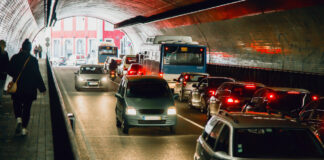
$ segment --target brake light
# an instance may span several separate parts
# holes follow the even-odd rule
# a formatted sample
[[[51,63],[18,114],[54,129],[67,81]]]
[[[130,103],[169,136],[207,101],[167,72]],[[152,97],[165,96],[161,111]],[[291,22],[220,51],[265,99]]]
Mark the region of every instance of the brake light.
[[[300,92],[294,91],[289,91],[286,93],[291,94],[300,94]]]
[[[187,83],[186,81],[183,81],[183,86],[185,87]]]
[[[165,51],[168,51],[170,49],[167,47],[165,47]]]
[[[274,100],[275,98],[275,94],[271,93],[270,92],[267,96],[268,99],[270,100]]]
[[[240,101],[238,99],[230,98],[232,97],[228,98],[227,97],[226,102],[228,104],[238,104]]]
[[[202,48],[200,48],[200,52],[203,52],[205,50]]]
[[[162,79],[163,77],[163,73],[161,72],[160,71],[159,75]]]
[[[216,93],[216,91],[214,90],[210,90],[209,93],[210,95],[214,96]]]
[[[128,71],[128,73],[129,75],[133,75],[137,73],[135,72],[137,71],[132,70]]]
[[[254,85],[245,85],[245,88],[248,89],[256,89],[256,86]]]
[[[314,100],[315,101],[319,99],[318,96],[312,96],[312,100]]]
[[[189,76],[187,75],[185,75],[184,79],[185,77],[185,80],[188,80]]]

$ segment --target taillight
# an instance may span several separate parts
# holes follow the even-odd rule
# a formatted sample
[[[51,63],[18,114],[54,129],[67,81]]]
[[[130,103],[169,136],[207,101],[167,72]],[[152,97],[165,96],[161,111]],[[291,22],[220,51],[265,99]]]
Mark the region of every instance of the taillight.
[[[300,92],[294,91],[289,91],[286,93],[291,94],[300,94]]]
[[[136,71],[132,70],[128,71],[128,74],[131,75],[135,75],[136,73]]]
[[[276,98],[274,93],[269,93],[267,96],[268,99],[270,100],[274,100]]]
[[[189,76],[187,75],[185,75],[184,79],[185,77],[185,80],[188,80]]]
[[[229,98],[226,99],[226,103],[229,104],[238,104],[240,101],[237,99],[229,97]]]
[[[187,83],[186,81],[183,81],[183,86],[185,87]]]
[[[248,89],[256,89],[256,86],[254,85],[245,85],[245,88]]]
[[[214,90],[209,90],[209,94],[212,96],[214,96],[216,93],[216,91]]]
[[[168,51],[170,49],[167,47],[165,47],[165,51]]]
[[[316,96],[312,96],[312,100],[315,101],[319,99],[319,97],[315,95]]]
[[[163,73],[161,72],[160,71],[159,75],[162,79],[163,77]]]

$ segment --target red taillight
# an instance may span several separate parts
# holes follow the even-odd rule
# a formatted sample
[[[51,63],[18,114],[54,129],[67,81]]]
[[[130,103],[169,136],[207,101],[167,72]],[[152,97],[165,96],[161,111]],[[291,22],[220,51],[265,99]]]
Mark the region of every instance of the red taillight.
[[[274,100],[275,98],[275,94],[271,93],[270,92],[267,96],[268,99],[270,100]]]
[[[186,81],[183,81],[183,86],[185,87],[187,83]]]
[[[318,96],[312,96],[312,100],[314,100],[315,101],[319,99]]]
[[[245,88],[248,89],[256,89],[256,86],[254,85],[245,85]]]
[[[240,102],[238,99],[231,98],[227,98],[226,100],[227,104],[236,104]]]
[[[291,94],[300,94],[300,92],[294,91],[289,91],[286,93]]]
[[[136,73],[137,72],[133,70],[129,70],[131,71],[128,71],[128,75],[135,75]]]
[[[185,75],[184,79],[185,77],[185,80],[188,80],[189,76],[187,75]]]
[[[203,52],[205,50],[202,48],[200,48],[200,52]]]
[[[163,73],[161,73],[163,72],[159,73],[159,75],[162,79],[163,77]]]
[[[165,51],[168,51],[170,49],[167,47],[165,47]]]
[[[209,93],[210,95],[214,96],[216,93],[216,91],[214,90],[210,90]]]

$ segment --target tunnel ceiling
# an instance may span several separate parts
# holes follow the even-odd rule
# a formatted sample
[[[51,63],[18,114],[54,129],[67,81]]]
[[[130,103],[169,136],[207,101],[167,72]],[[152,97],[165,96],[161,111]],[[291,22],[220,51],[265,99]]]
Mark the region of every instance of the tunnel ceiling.
[[[239,2],[202,11],[156,21],[151,23],[135,25],[121,28],[130,38],[134,44],[134,52],[140,51],[140,45],[147,36],[153,36],[158,34],[179,35],[191,35],[193,39],[201,44],[206,45],[211,52],[221,53],[220,57],[239,57],[235,60],[259,61],[265,58],[269,60],[263,63],[271,63],[270,68],[276,68],[293,70],[308,71],[313,68],[297,67],[298,63],[307,63],[300,55],[304,54],[308,56],[311,55],[322,56],[316,60],[317,67],[321,68],[318,72],[324,72],[322,59],[324,51],[322,44],[323,33],[318,31],[324,30],[323,25],[323,0],[272,0],[271,2],[267,0],[243,0]],[[149,18],[183,7],[190,5],[198,5],[205,2],[204,0],[56,0],[57,4],[55,10],[57,19],[61,19],[74,16],[87,16],[94,17],[106,20],[114,24],[119,24],[138,16]],[[0,38],[4,39],[8,42],[8,46],[7,50],[12,54],[18,51],[21,43],[24,38],[29,38],[33,39],[41,29],[45,27],[46,19],[46,3],[49,1],[39,0],[0,0]],[[285,61],[286,55],[290,55],[289,60]],[[294,47],[301,44],[305,47]],[[247,63],[239,65],[251,65],[251,63]],[[284,36],[285,42],[281,42]],[[311,51],[306,51],[309,47]]]

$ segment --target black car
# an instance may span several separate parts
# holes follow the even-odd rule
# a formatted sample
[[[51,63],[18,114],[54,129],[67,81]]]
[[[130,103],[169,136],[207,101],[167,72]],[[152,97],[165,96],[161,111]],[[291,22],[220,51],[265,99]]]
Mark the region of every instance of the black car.
[[[305,105],[311,101],[311,98],[312,94],[308,90],[296,88],[273,87],[266,87],[256,91],[251,100],[251,101],[244,106],[242,111],[244,112],[247,111],[260,112],[277,113],[288,116],[294,117],[294,118],[298,116],[298,114]]]
[[[227,82],[234,82],[236,81],[232,78],[226,77],[216,77],[210,76],[208,77],[203,79],[197,84],[199,85],[194,84],[193,86],[194,88],[192,92],[190,93],[188,101],[188,105],[191,107],[194,107],[200,109],[202,113],[207,107],[209,98],[214,95],[215,95],[217,89],[222,83]]]

